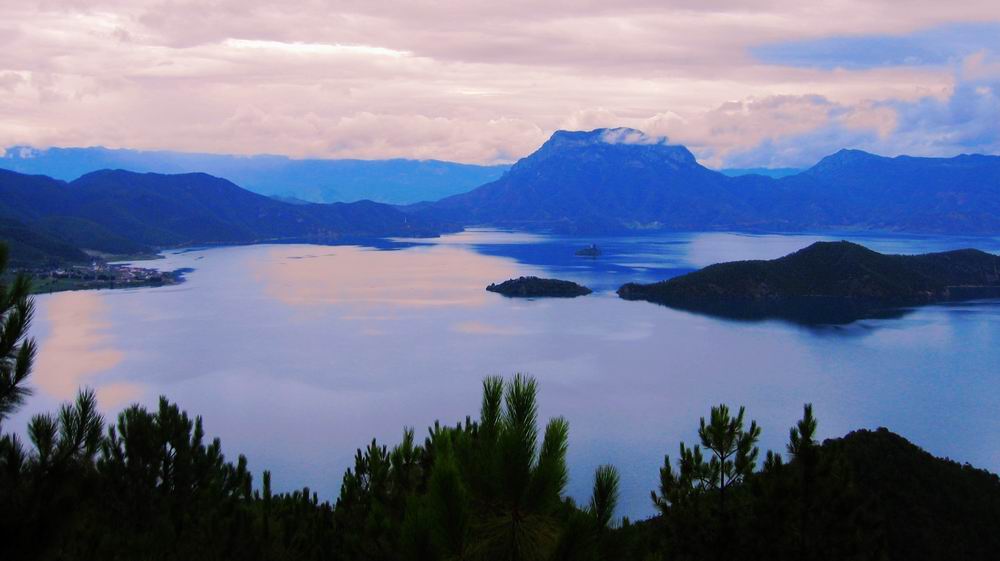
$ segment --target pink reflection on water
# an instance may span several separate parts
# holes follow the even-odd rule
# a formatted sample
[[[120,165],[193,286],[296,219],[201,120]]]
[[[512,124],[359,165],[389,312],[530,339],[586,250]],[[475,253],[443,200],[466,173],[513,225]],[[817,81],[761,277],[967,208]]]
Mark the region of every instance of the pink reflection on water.
[[[513,261],[485,256],[461,247],[443,246],[416,247],[403,251],[383,251],[352,246],[338,247],[324,255],[311,255],[301,246],[276,246],[269,249],[267,259],[258,261],[253,266],[257,279],[264,284],[266,294],[290,306],[311,307],[326,305],[349,305],[349,317],[372,317],[372,310],[451,307],[473,308],[485,305],[492,294],[486,292],[485,287],[492,282],[499,282],[514,276],[519,269]]]
[[[99,385],[96,390],[98,402],[104,410],[113,410],[128,404],[137,402],[141,396],[145,395],[145,387],[141,384],[129,382],[115,382]]]
[[[92,291],[75,291],[56,294],[49,297],[45,303],[45,320],[49,325],[48,335],[39,341],[40,350],[32,376],[34,384],[47,396],[60,400],[72,399],[82,386],[95,387],[102,408],[113,408],[133,400],[142,394],[142,385],[130,382],[122,382],[101,384],[98,375],[116,367],[123,359],[123,352],[116,348],[108,331],[112,326],[103,319],[105,312],[105,302],[101,293]]]
[[[446,235],[428,240],[427,238],[407,238],[401,237],[389,238],[394,241],[404,242],[431,243],[435,245],[486,245],[501,244],[505,245],[518,244],[535,244],[545,242],[548,238],[544,235],[525,232],[501,230],[489,228],[470,228],[460,232]]]

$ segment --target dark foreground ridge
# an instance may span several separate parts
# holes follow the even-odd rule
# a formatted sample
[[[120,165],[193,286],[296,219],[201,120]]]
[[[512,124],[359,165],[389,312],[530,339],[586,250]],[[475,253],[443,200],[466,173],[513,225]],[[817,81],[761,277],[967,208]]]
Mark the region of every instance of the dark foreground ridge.
[[[589,288],[570,281],[554,279],[545,279],[532,276],[526,277],[522,276],[517,279],[511,279],[498,284],[490,284],[485,290],[509,297],[560,297],[569,298],[587,295],[592,292]]]
[[[969,249],[909,256],[881,254],[857,244],[841,241],[815,243],[804,249],[778,259],[730,262],[713,265],[698,271],[665,281],[646,285],[628,283],[618,290],[619,297],[629,300],[645,300],[677,308],[740,319],[782,318],[805,323],[846,323],[859,319],[892,314],[902,308],[938,302],[1000,297],[1000,257],[979,250]]]

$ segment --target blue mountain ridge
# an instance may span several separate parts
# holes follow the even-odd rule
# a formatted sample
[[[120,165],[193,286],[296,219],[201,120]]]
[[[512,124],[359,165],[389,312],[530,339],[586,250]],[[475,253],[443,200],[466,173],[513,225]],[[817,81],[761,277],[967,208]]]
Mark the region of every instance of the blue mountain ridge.
[[[163,174],[113,170],[92,172],[70,181],[0,170],[0,234],[30,251],[12,251],[13,256],[52,256],[63,260],[83,249],[115,254],[144,252],[152,248],[211,243],[247,243],[291,239],[336,240],[365,237],[437,235],[472,224],[576,234],[725,230],[732,231],[876,231],[939,234],[990,235],[1000,234],[1000,156],[962,155],[951,158],[883,157],[857,150],[840,150],[800,173],[778,178],[753,173],[734,177],[703,167],[686,147],[669,144],[631,129],[598,129],[591,131],[558,131],[535,152],[514,164],[502,176],[471,191],[435,201],[396,207],[369,201],[318,204],[292,199],[283,201],[250,192],[225,179],[203,173]]]
[[[416,215],[467,225],[483,225],[571,233],[609,233],[716,230],[753,231],[855,230],[947,234],[993,235],[1000,233],[1000,156],[962,155],[951,158],[884,157],[857,150],[841,150],[800,173],[778,178],[755,174],[732,177],[702,166],[685,147],[654,142],[640,132],[629,129],[598,129],[585,132],[557,131],[539,150],[517,162],[500,178],[470,192],[407,208]]]

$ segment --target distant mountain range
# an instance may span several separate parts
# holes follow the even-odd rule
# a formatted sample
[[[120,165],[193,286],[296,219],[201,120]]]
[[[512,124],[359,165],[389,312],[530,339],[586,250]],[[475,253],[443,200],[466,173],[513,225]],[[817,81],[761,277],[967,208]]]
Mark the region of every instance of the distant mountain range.
[[[171,174],[202,172],[228,179],[251,191],[264,195],[298,199],[311,202],[350,202],[365,200],[395,204],[404,204],[437,199],[467,191],[500,177],[509,165],[482,166],[431,160],[355,160],[297,159],[268,155],[242,156],[160,151],[143,151],[97,147],[85,148],[50,148],[44,150],[21,146],[5,149],[0,160],[0,168],[28,174],[40,174],[67,181],[104,169],[127,169],[132,171]]]
[[[700,165],[686,147],[663,144],[630,129],[599,129],[587,132],[557,131],[539,150],[516,163],[504,176],[473,191],[407,208],[416,215],[468,225],[485,225],[574,233],[613,233],[670,230],[800,231],[807,230],[871,230],[919,233],[1000,234],[1000,156],[964,155],[951,158],[882,157],[856,150],[842,150],[804,171],[778,178],[753,173],[731,177]]]
[[[12,245],[12,262],[32,264],[80,260],[83,250],[119,255],[151,252],[154,248],[203,244],[228,244],[283,240],[336,241],[360,237],[435,235],[447,229],[429,219],[404,213],[389,205],[367,201],[351,203],[313,204],[292,204],[249,192],[227,180],[200,173],[169,175],[106,170],[87,174],[69,183],[48,177],[0,170],[0,237]]]
[[[466,189],[476,177],[492,179],[504,170],[438,162],[391,161],[375,162],[302,160],[265,156],[248,158],[155,152],[111,151],[103,149],[52,149],[44,152],[10,151],[0,164],[65,176],[110,160],[136,165],[210,169],[270,185],[276,192],[282,177],[297,178],[283,195],[263,196],[206,173],[164,174],[101,170],[70,180],[0,170],[0,237],[14,244],[13,258],[28,261],[78,259],[83,249],[112,254],[148,252],[158,247],[211,243],[243,243],[282,239],[340,240],[344,238],[434,234],[475,224],[579,234],[722,230],[741,231],[897,231],[914,233],[1000,235],[1000,156],[964,155],[951,158],[882,157],[855,150],[840,150],[805,171],[777,178],[755,172],[732,176],[703,167],[686,147],[666,144],[630,129],[599,129],[587,132],[558,131],[534,153],[522,159],[496,179],[470,191],[438,200],[395,207],[368,201],[326,204],[309,203],[296,189],[318,184],[330,174],[353,177],[352,189],[382,188],[399,193],[404,185],[414,186],[407,194],[426,196],[435,189]],[[366,183],[364,177],[396,179]]]

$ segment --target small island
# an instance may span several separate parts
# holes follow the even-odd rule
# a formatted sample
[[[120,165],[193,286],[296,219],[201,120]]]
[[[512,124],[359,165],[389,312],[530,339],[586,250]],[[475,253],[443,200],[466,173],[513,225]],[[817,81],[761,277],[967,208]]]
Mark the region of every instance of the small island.
[[[498,284],[490,284],[485,290],[509,297],[523,297],[527,298],[546,297],[569,298],[586,295],[592,292],[589,288],[570,281],[554,279],[546,279],[533,276],[523,277],[516,279],[511,279]]]
[[[601,251],[596,244],[592,244],[587,247],[578,250],[574,253],[578,256],[590,257],[595,258],[601,255]]]
[[[1000,297],[1000,256],[973,249],[968,249],[919,255],[885,255],[851,242],[818,242],[780,259],[731,262],[713,265],[698,271],[653,284],[627,283],[616,292],[625,300],[644,300],[676,308],[739,319],[781,318],[803,323],[848,323],[862,318],[899,316],[904,308],[938,302]]]

